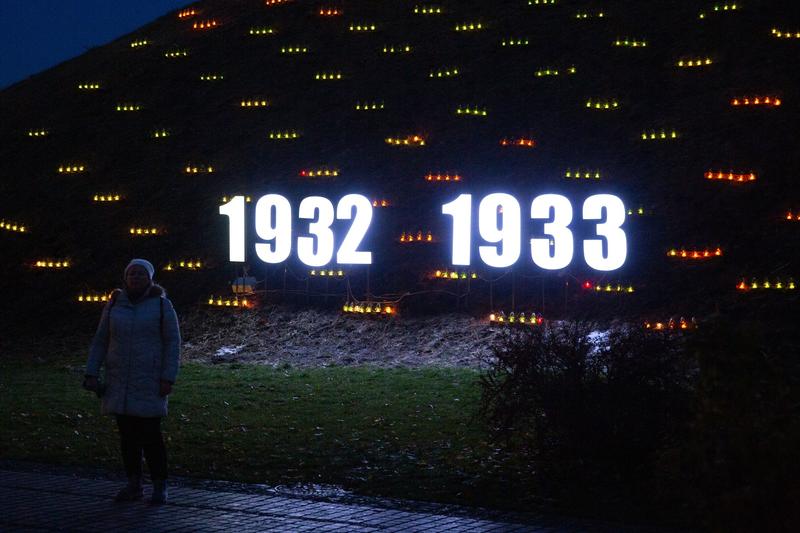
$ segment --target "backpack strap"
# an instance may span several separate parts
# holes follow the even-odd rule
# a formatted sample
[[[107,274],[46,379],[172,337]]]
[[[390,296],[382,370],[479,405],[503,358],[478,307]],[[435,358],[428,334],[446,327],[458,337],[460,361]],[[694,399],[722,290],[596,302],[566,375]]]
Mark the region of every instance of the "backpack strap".
[[[115,304],[119,295],[122,291],[121,289],[114,289],[111,294],[110,298],[109,313],[111,309]]]

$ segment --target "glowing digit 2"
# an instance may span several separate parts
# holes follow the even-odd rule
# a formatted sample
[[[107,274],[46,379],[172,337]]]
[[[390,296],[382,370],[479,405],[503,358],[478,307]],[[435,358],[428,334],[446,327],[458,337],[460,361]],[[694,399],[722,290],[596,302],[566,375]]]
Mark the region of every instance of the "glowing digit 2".
[[[353,194],[343,196],[337,206],[337,218],[341,220],[348,220],[352,218],[353,222],[337,253],[337,264],[372,264],[372,253],[368,251],[357,251],[368,230],[372,219],[372,205],[369,199],[362,195]],[[351,214],[355,207],[355,217]]]

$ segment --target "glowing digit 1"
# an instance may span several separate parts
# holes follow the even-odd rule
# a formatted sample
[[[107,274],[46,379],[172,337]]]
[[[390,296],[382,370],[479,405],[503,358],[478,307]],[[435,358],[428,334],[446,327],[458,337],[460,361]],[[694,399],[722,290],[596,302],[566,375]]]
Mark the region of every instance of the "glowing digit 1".
[[[273,243],[256,243],[255,248],[256,253],[261,260],[267,263],[280,263],[286,260],[290,255],[292,242],[291,235],[292,231],[291,208],[289,201],[285,197],[275,194],[270,194],[262,197],[258,200],[255,210],[255,224],[256,234],[262,239],[269,241],[275,240]],[[276,214],[273,218],[273,208]]]
[[[219,214],[229,217],[229,256],[231,262],[245,262],[245,196],[235,196],[227,203],[219,207]]]
[[[317,220],[309,223],[309,233],[315,237],[298,237],[298,247],[297,252],[299,260],[308,266],[317,267],[327,265],[333,257],[334,241],[334,235],[330,228],[334,220],[334,206],[326,197],[312,196],[302,200],[299,207],[298,215],[300,219]],[[313,248],[316,239],[316,254]]]
[[[349,220],[353,217],[353,222],[337,253],[337,264],[372,264],[372,253],[368,251],[358,251],[358,247],[367,233],[372,217],[372,204],[369,199],[362,195],[353,194],[343,196],[337,206],[337,218],[341,220]],[[351,212],[355,207],[355,218]]]
[[[452,265],[469,266],[471,262],[471,230],[472,196],[468,194],[461,194],[453,201],[442,206],[442,214],[453,216],[452,259]]]
[[[491,246],[479,246],[479,252],[482,259],[488,266],[499,268],[511,266],[519,260],[521,245],[521,209],[517,199],[505,193],[494,193],[486,196],[479,205],[479,232],[482,238],[490,243],[502,243],[502,253],[499,245]]]
[[[620,227],[624,223],[626,214],[624,205],[621,199],[615,196],[606,194],[592,195],[584,202],[582,211],[584,220],[602,220],[604,209],[606,214],[605,221],[597,223],[597,234],[605,238],[607,245],[607,254],[603,255],[603,239],[585,239],[583,248],[586,263],[595,270],[608,271],[620,268],[625,262],[627,254],[627,245],[626,234]]]
[[[544,233],[552,238],[554,244],[551,256],[550,243],[550,238],[534,238],[530,240],[532,258],[535,264],[541,268],[548,270],[555,270],[567,267],[572,260],[574,252],[574,242],[572,233],[567,227],[572,221],[573,214],[572,205],[566,197],[553,194],[546,194],[534,198],[531,207],[531,218],[538,219],[549,219],[551,208],[554,213],[552,222],[544,223]]]

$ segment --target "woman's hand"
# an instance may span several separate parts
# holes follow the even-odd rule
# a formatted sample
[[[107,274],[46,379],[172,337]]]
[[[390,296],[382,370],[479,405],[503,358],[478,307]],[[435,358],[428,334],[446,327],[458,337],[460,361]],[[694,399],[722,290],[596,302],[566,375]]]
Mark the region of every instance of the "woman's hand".
[[[160,397],[164,397],[170,394],[172,389],[172,385],[173,384],[168,381],[164,380],[160,380]]]

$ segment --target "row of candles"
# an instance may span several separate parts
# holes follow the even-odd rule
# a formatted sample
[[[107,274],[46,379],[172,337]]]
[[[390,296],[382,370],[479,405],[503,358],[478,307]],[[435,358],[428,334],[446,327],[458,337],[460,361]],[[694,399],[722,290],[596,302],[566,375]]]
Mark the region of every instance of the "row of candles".
[[[783,103],[782,97],[774,95],[735,96],[728,101],[731,107],[780,107]],[[616,109],[620,107],[620,103],[616,99],[602,100],[590,99],[584,102],[585,107],[591,109]],[[452,67],[430,71],[428,78],[450,78],[460,75],[460,70],[456,67]],[[314,79],[322,81],[339,80],[345,78],[341,72],[319,72],[315,74]],[[138,103],[118,103],[115,107],[116,111],[123,112],[133,112],[142,110],[142,105]],[[239,107],[268,107],[268,101],[261,99],[240,100]],[[383,109],[385,103],[366,103],[356,102],[356,110]],[[547,68],[535,72],[536,77],[561,75],[561,70]],[[199,76],[201,81],[220,81],[224,79],[224,74],[204,74]],[[309,49],[302,47],[283,47],[280,52],[287,54],[305,53]],[[96,90],[101,88],[100,83],[80,83],[77,87],[82,90]],[[28,136],[45,136],[47,132],[36,135],[37,130],[30,130],[34,132]],[[569,67],[565,73],[574,73],[575,67]],[[394,52],[395,47],[389,47],[383,51]],[[411,47],[405,46],[402,51],[407,51]],[[474,114],[486,114],[484,109],[483,112]],[[169,57],[177,57],[173,55]]]
[[[445,11],[441,5],[426,4],[414,6],[412,13],[422,15],[442,15]],[[699,13],[699,18],[704,19],[708,13],[735,11],[741,7],[735,3],[730,4],[718,4],[713,6],[710,11],[703,11]],[[316,12],[319,16],[328,17],[337,17],[343,15],[344,11],[341,7],[319,7]],[[573,17],[577,19],[605,18],[604,11],[578,11]],[[194,8],[180,10],[177,15],[179,19],[186,19],[199,15],[200,11]],[[467,23],[456,26],[457,31],[477,30],[483,29],[483,25],[479,23]],[[532,6],[555,6],[558,0],[528,0],[527,5]],[[376,29],[374,24],[355,25],[351,31],[372,31]],[[265,0],[265,6],[275,6],[288,3],[292,0]]]
[[[181,260],[179,261],[170,261],[163,267],[163,271],[168,272],[179,270],[187,270],[192,271],[201,269],[205,263],[199,260]],[[31,267],[37,269],[53,269],[58,270],[72,267],[73,263],[67,259],[42,259],[31,263]]]
[[[396,312],[396,304],[392,302],[355,302],[351,301],[345,303],[342,307],[342,311],[347,314],[362,314],[374,316],[393,316]]]
[[[757,181],[757,176],[755,172],[739,172],[715,170],[709,170],[704,173],[704,177],[708,180],[717,181],[726,181],[740,183]],[[601,179],[602,175],[599,170],[575,169],[568,168],[564,173],[564,178],[579,179]],[[320,167],[316,169],[301,169],[298,174],[302,177],[335,177],[339,175],[339,170],[335,168]],[[392,145],[421,146],[425,144],[424,137],[413,135],[403,138],[385,138],[386,143]],[[462,180],[462,176],[457,173],[430,173],[425,176],[426,181],[448,181],[458,182]],[[86,165],[77,163],[71,163],[64,165],[60,165],[57,170],[60,174],[70,174],[83,173],[87,171]],[[211,165],[203,165],[189,164],[183,168],[184,174],[213,173],[216,169]],[[536,142],[531,139],[520,138],[516,139],[501,139],[501,146],[515,146],[534,147]],[[283,139],[296,138],[300,135],[295,132],[271,132],[269,138],[274,139]],[[151,135],[154,138],[163,138],[172,135],[169,130],[162,129],[153,131]],[[659,138],[668,138],[672,135],[665,132]],[[643,134],[642,138],[648,137],[652,139],[652,134]]]
[[[527,313],[523,312],[519,313],[511,312],[508,315],[503,311],[489,313],[488,320],[491,325],[516,325],[514,324],[534,326],[542,325],[544,321],[543,317],[539,314],[532,312]]]
[[[488,321],[490,325],[522,325],[537,326],[545,323],[542,315],[535,312],[511,312],[507,314],[502,310],[488,314]],[[397,314],[397,305],[393,302],[364,302],[348,301],[343,304],[342,311],[348,314],[362,314],[380,316],[389,316]],[[698,323],[694,317],[689,319],[672,317],[665,321],[645,321],[643,325],[645,329],[656,331],[683,330],[694,330],[698,328]],[[248,308],[252,306],[252,301],[245,297],[234,296],[233,298],[212,295],[206,300],[206,304],[211,307]],[[792,280],[783,284],[780,280],[773,283],[766,281],[760,285],[755,281],[748,283],[743,281],[736,287],[743,292],[758,289],[795,290],[796,286]],[[111,297],[111,293],[101,293],[83,292],[76,297],[76,301],[80,303],[107,303]]]
[[[755,172],[737,173],[730,171],[716,171],[708,170],[704,175],[706,179],[715,181],[748,182],[757,181],[757,176]],[[335,168],[320,167],[316,169],[304,169],[299,171],[299,177],[334,177],[339,175],[339,170]],[[581,179],[601,179],[602,175],[599,170],[592,171],[578,168],[574,170],[568,168],[564,173],[564,178]],[[428,173],[425,177],[425,181],[450,181],[457,182],[462,180],[462,176],[456,173]],[[57,168],[58,173],[70,174],[87,172],[87,167],[83,164],[74,164],[62,165]],[[183,168],[184,173],[190,174],[205,173],[213,173],[216,169],[211,165],[188,165]],[[520,139],[514,140],[502,139],[501,146],[534,146],[534,140]],[[386,143],[391,144],[399,144],[424,143],[424,139],[415,136],[409,139],[387,138]],[[153,138],[162,138],[170,135],[169,130],[158,130],[152,133]],[[288,138],[288,135],[276,134],[270,138]]]

